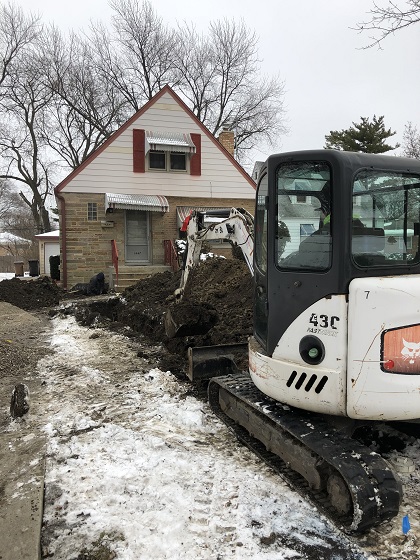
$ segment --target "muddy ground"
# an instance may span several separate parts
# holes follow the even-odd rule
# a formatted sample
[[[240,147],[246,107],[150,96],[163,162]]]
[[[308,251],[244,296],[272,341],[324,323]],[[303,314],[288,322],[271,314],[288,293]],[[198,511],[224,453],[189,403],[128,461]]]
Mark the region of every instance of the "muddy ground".
[[[51,351],[42,341],[43,335],[49,328],[49,318],[57,314],[74,315],[82,326],[104,327],[103,337],[107,337],[107,330],[124,334],[138,350],[137,356],[140,362],[144,359],[147,364],[153,351],[153,361],[164,371],[169,370],[176,374],[183,374],[187,366],[187,347],[245,341],[252,331],[252,284],[250,275],[245,263],[239,260],[226,260],[217,258],[205,261],[192,273],[183,304],[175,303],[174,292],[179,285],[180,274],[165,273],[156,275],[138,283],[119,295],[109,294],[98,297],[82,297],[78,294],[66,292],[46,277],[27,280],[13,279],[0,282],[0,380],[2,417],[0,421],[0,430],[11,420],[6,417],[5,398],[10,400],[10,390],[14,382],[21,382],[21,374],[35,367],[39,358]],[[183,318],[195,334],[186,334],[173,338],[167,337],[164,326],[164,317],[168,307],[182,323]],[[407,501],[415,503],[413,496],[418,493],[417,477],[407,485]],[[373,531],[373,542],[364,543],[375,550],[377,537]],[[413,445],[413,458],[417,459],[417,439]],[[413,558],[411,554],[392,557]],[[386,555],[377,558],[392,558]],[[99,336],[95,331],[91,337]],[[410,518],[415,519],[414,512]]]
[[[24,279],[15,278],[0,282],[0,299],[8,320],[0,330],[0,382],[3,388],[2,393],[10,393],[13,387],[20,379],[20,372],[29,365],[35,367],[38,358],[46,352],[37,339],[36,332],[42,330],[49,317],[58,314],[73,314],[82,326],[102,327],[143,342],[150,342],[150,346],[162,348],[158,356],[154,356],[160,368],[184,377],[188,366],[187,351],[188,347],[245,342],[252,331],[252,283],[250,274],[245,262],[239,259],[225,259],[216,257],[202,262],[191,274],[182,303],[176,302],[174,292],[179,286],[181,274],[168,272],[154,275],[135,284],[121,294],[110,293],[104,296],[85,297],[79,292],[65,291],[47,277]],[[173,338],[166,336],[164,321],[168,308],[176,320],[188,326],[188,330]],[[236,361],[241,369],[246,368],[246,353]],[[14,306],[29,313],[19,317],[10,306]],[[0,424],[7,422],[7,418],[0,418]],[[139,355],[144,351],[139,343]]]
[[[252,279],[246,264],[242,260],[214,258],[202,262],[190,275],[182,302],[175,301],[174,293],[180,282],[180,272],[174,274],[170,272],[160,273],[139,282],[126,290],[119,296],[101,300],[85,298],[71,305],[65,312],[74,314],[79,323],[85,326],[102,326],[134,338],[138,337],[149,340],[152,345],[163,345],[158,367],[176,374],[184,374],[187,366],[187,347],[204,346],[245,342],[252,333]],[[168,337],[165,330],[165,314],[169,311],[176,324],[182,325],[175,337]],[[67,293],[61,303],[72,296]]]

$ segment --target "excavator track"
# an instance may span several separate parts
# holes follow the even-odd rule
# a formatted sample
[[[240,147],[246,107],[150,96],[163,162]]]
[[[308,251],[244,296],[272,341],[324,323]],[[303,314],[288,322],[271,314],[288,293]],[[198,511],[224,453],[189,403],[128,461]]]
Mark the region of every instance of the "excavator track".
[[[249,376],[242,374],[212,378],[208,388],[209,403],[215,414],[234,430],[238,438],[303,495],[310,500],[346,532],[363,532],[397,515],[402,497],[401,482],[396,478],[389,465],[382,457],[357,441],[338,431],[320,415],[292,408],[277,402],[260,392],[255,386]]]

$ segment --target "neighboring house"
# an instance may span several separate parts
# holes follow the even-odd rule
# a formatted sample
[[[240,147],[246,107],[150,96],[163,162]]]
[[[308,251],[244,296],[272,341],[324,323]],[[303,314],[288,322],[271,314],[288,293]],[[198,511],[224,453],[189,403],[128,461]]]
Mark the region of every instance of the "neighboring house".
[[[132,278],[167,269],[169,243],[180,237],[180,228],[185,217],[192,208],[215,208],[242,207],[254,214],[255,183],[233,157],[233,132],[224,129],[217,140],[197,118],[169,86],[165,87],[141,109],[82,164],[57,186],[55,190],[60,219],[61,276],[64,288],[86,281],[97,272],[111,270],[117,252],[119,274],[134,273]]]
[[[264,162],[260,161],[256,161],[254,164],[253,170],[251,176],[253,180],[257,183],[259,178],[259,174],[264,164]]]
[[[60,255],[59,231],[55,230],[57,231],[52,231],[42,234],[35,235],[35,239],[37,239],[39,244],[39,250],[40,272],[41,275],[50,275],[50,257],[53,256]]]
[[[9,256],[18,257],[28,251],[28,247],[31,245],[31,241],[15,235],[8,232],[0,232],[0,256]]]
[[[33,251],[32,242],[26,239],[8,232],[0,232],[0,270],[4,273],[11,273],[16,268],[15,263],[19,263],[19,273],[22,268],[21,274],[23,275],[23,269],[24,263],[26,263],[28,258],[31,258]]]
[[[290,239],[286,244],[282,257],[284,258],[290,254],[298,250],[301,242],[319,228],[319,212],[315,209],[320,203],[313,197],[305,197],[300,200],[296,195],[291,195],[282,199],[283,205],[282,209],[286,218],[284,218],[284,223],[287,227],[289,233]]]

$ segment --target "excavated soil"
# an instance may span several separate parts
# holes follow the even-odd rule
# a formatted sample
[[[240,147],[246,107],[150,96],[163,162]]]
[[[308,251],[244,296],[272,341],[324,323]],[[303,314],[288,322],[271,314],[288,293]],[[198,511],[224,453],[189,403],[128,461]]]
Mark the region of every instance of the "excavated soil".
[[[177,374],[186,372],[188,347],[203,346],[245,342],[252,333],[252,279],[244,260],[215,258],[203,261],[191,272],[182,302],[175,301],[174,293],[180,282],[180,273],[167,272],[154,275],[137,283],[126,290],[120,297],[103,300],[77,302],[70,312],[74,313],[77,320],[84,325],[101,325],[111,329],[124,332],[128,336],[141,336],[155,346],[162,345],[159,367]],[[168,311],[181,327],[175,337],[169,337],[165,330],[165,316]]]
[[[82,297],[77,293],[64,291],[47,277],[27,280],[15,278],[0,282],[0,300],[30,312],[46,312],[52,315],[58,312],[75,315],[78,322],[86,326],[99,326],[122,333],[133,338],[140,337],[154,346],[161,346],[159,366],[176,374],[186,373],[188,347],[203,346],[245,342],[252,333],[252,278],[244,261],[236,258],[226,259],[216,257],[203,261],[191,272],[182,302],[175,301],[174,292],[179,286],[181,274],[168,272],[157,274],[143,280],[130,287],[120,295],[110,294],[104,296]],[[169,311],[179,327],[175,337],[167,335],[165,329],[165,315]]]
[[[57,305],[62,297],[66,293],[47,277],[41,277],[36,279],[24,279],[14,278],[0,282],[0,301],[3,301],[25,310],[36,310]]]

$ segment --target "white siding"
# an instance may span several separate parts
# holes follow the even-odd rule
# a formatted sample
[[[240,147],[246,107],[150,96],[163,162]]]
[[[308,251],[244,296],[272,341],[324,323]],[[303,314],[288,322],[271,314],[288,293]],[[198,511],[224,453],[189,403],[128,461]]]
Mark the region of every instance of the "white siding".
[[[169,92],[165,92],[153,105],[125,130],[120,134],[64,187],[62,192],[99,193],[154,194],[197,198],[232,198],[253,199],[256,191],[248,181],[191,117]],[[133,129],[140,129],[165,132],[196,133],[201,134],[201,176],[192,176],[187,173],[181,173],[149,171],[138,173],[133,173]]]
[[[286,244],[285,250],[282,256],[284,258],[290,254],[294,252],[299,250],[300,242],[301,242],[300,227],[301,224],[313,224],[316,231],[319,226],[319,220],[316,220],[308,218],[288,218],[290,219],[284,220],[289,230],[291,241]]]

